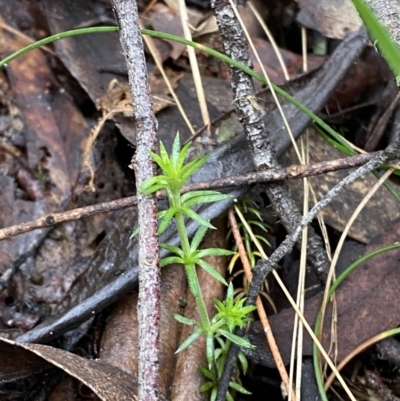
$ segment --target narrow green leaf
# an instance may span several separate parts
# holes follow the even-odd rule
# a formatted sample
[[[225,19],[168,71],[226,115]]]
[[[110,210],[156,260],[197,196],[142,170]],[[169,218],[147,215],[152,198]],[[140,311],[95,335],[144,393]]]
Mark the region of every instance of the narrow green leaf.
[[[215,270],[212,266],[203,260],[199,259],[196,263],[200,266],[208,273],[217,280],[219,281],[225,285],[227,285],[227,283],[226,281],[220,273]]]
[[[166,210],[162,210],[158,212],[157,213],[157,217],[160,221],[163,217],[164,219],[165,214],[167,213],[168,209]]]
[[[255,347],[246,339],[238,336],[228,331],[220,329],[219,333],[227,338],[232,342],[243,348],[247,348],[250,349]]]
[[[141,185],[138,191],[140,193],[146,193],[146,192],[150,193],[152,192],[148,192],[149,188],[150,188],[155,185],[160,185],[162,182],[162,178],[165,176],[159,177],[161,176],[156,176],[152,177],[147,180]]]
[[[224,338],[219,336],[215,338],[217,339],[216,340],[221,348],[223,349],[227,348],[228,349],[229,347],[226,342]]]
[[[255,235],[255,236],[259,241],[264,243],[268,246],[271,246],[268,240],[264,237],[260,235]]]
[[[224,305],[222,301],[218,299],[216,299],[214,300],[217,310],[220,310],[224,308]],[[232,283],[229,283],[229,287],[231,284]]]
[[[161,184],[157,185],[154,185],[151,187],[141,192],[144,193],[146,195],[150,195],[160,190],[165,189],[165,184]]]
[[[159,235],[163,233],[166,229],[171,221],[175,215],[176,211],[176,208],[174,207],[170,207],[165,214],[159,225],[158,229],[158,233]]]
[[[247,220],[247,222],[249,225],[253,225],[258,227],[263,230],[263,231],[268,232],[268,230],[265,226],[265,223],[261,222],[257,220]]]
[[[173,256],[171,257],[162,258],[160,261],[160,267],[163,267],[172,264],[184,264],[184,260],[183,259],[178,257]]]
[[[193,160],[181,168],[181,178],[186,181],[192,174],[205,164],[209,156],[210,155],[208,155],[201,157],[197,157]]]
[[[224,194],[223,194],[220,194],[216,195],[212,195],[195,197],[185,202],[184,205],[186,207],[192,207],[195,205],[204,203],[208,203],[217,202],[223,200],[228,199],[232,196]]]
[[[248,367],[248,362],[246,357],[241,350],[240,352],[239,350],[238,357],[238,358],[240,362],[243,373],[246,374]]]
[[[181,197],[181,201],[184,202],[185,202],[195,197],[202,196],[220,195],[220,192],[212,190],[197,190],[199,191],[194,191],[188,192],[182,195]]]
[[[215,401],[217,396],[217,388],[215,387],[213,387],[211,392],[210,401]]]
[[[156,153],[152,152],[150,152],[150,155],[152,158],[160,168],[164,171],[165,171],[166,164],[164,160]]]
[[[230,393],[229,394],[229,390],[226,394],[226,400],[229,401],[234,401],[234,399]]]
[[[197,255],[198,258],[203,258],[206,256],[230,256],[234,254],[236,254],[235,253],[229,250],[227,250],[219,248],[207,248],[209,249],[204,249],[199,251]]]
[[[211,389],[214,385],[215,384],[211,381],[204,383],[200,388],[200,393],[206,392],[207,391]]]
[[[197,330],[194,332],[183,342],[175,353],[176,354],[180,352],[185,349],[197,339],[201,334],[201,330]]]
[[[234,283],[230,282],[228,288],[226,298],[228,300],[233,300],[234,296],[234,289],[233,284]]]
[[[207,369],[201,366],[199,367],[199,371],[200,371],[202,375],[211,380],[212,380],[212,373]]]
[[[392,70],[398,82],[400,75],[400,50],[398,46],[385,28],[380,22],[368,5],[362,0],[352,0],[370,35],[376,43],[376,45],[382,53],[383,56]]]
[[[244,316],[252,312],[258,308],[255,306],[245,306],[241,308],[241,312]]]
[[[169,165],[170,163],[171,165],[171,161],[164,145],[162,141],[161,140],[159,146],[160,152],[159,150],[160,156],[163,162]]]
[[[139,231],[139,227],[136,227],[133,231],[130,237],[130,239],[131,239],[138,235]]]
[[[223,350],[221,348],[217,348],[216,350],[215,348],[214,356],[215,360],[217,360],[218,362],[218,360],[222,354]],[[222,363],[224,362],[222,361],[221,361]]]
[[[179,156],[181,147],[180,142],[180,137],[179,132],[178,130],[174,139],[172,148],[171,157],[172,164],[176,167],[177,167],[177,163]]]
[[[212,332],[206,335],[206,357],[208,365],[208,369],[209,367],[210,371],[214,363],[214,340]]]
[[[186,317],[179,314],[173,313],[173,317],[179,322],[186,325],[192,325],[196,324],[196,321],[192,319],[190,319]]]
[[[161,243],[160,246],[161,248],[165,249],[170,252],[179,256],[182,258],[184,258],[184,253],[179,247],[175,246],[165,243]]]
[[[251,213],[255,215],[258,219],[259,221],[263,221],[263,219],[261,215],[260,211],[252,207],[247,207],[246,213]],[[266,226],[268,226],[267,223]]]
[[[201,225],[194,236],[190,245],[190,250],[191,252],[195,252],[199,247],[208,229],[208,227],[203,225]]]
[[[251,393],[242,386],[239,384],[231,381],[228,386],[239,392],[243,394],[245,394],[250,395]]]
[[[189,149],[191,145],[191,142],[189,142],[181,149],[180,153],[175,165],[177,169],[177,170],[181,171],[182,167],[187,155]]]
[[[183,209],[182,207],[182,211],[191,218],[199,223],[201,223],[200,224],[212,229],[215,229],[215,227],[207,220],[202,217],[198,214],[192,210],[188,208],[184,207]]]

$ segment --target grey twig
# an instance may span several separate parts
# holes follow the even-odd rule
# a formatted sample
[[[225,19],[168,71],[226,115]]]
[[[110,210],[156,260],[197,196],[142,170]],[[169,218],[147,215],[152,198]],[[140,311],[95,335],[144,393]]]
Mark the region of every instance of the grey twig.
[[[138,393],[140,401],[154,401],[159,399],[158,383],[159,375],[159,354],[160,281],[159,262],[159,254],[157,234],[157,205],[155,197],[138,194],[139,256],[139,289],[138,310],[139,332],[139,362]],[[155,174],[155,167],[148,151],[156,152],[157,138],[157,124],[151,99],[142,39],[139,26],[139,18],[136,0],[112,0],[118,17],[120,26],[120,41],[126,57],[131,95],[136,123],[137,137],[137,148],[133,163],[135,167],[137,188]]]
[[[231,67],[231,85],[234,93],[236,110],[239,120],[242,124],[252,153],[253,161],[258,171],[277,167],[278,163],[276,158],[274,145],[271,141],[269,132],[267,130],[262,111],[255,107],[251,100],[255,97],[254,85],[251,77],[237,68]],[[250,57],[248,51],[248,43],[244,36],[243,31],[228,0],[212,0],[211,3],[222,38],[225,52],[229,57],[251,67]],[[275,183],[264,187],[274,209],[278,214],[288,233],[292,232],[301,220],[301,214],[284,185],[280,183]],[[326,278],[329,267],[329,262],[321,239],[311,228],[309,235],[307,256],[309,261],[323,282]]]
[[[280,245],[272,254],[266,263],[261,267],[261,271],[266,271],[262,274],[263,278],[268,273],[268,269],[274,266],[278,263],[283,256],[291,252],[294,245],[300,236],[303,229],[315,218],[317,214],[335,198],[340,192],[344,188],[349,185],[357,179],[368,173],[390,160],[394,160],[400,158],[400,139],[398,139],[384,151],[378,154],[363,166],[359,168],[344,179],[329,191],[327,193],[310,211],[302,220],[298,226]]]

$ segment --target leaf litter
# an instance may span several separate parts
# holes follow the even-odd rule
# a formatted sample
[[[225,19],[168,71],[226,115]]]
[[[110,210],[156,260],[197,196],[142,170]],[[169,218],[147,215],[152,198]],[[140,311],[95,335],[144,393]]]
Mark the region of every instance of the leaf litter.
[[[42,216],[47,213],[126,196],[133,193],[132,174],[127,167],[135,144],[135,132],[126,116],[113,118],[122,135],[108,126],[95,145],[91,156],[95,167],[95,193],[75,192],[77,182],[85,182],[85,172],[80,171],[83,149],[96,118],[90,117],[84,106],[107,95],[110,82],[115,78],[123,85],[127,82],[125,62],[121,53],[117,34],[90,35],[59,41],[54,46],[63,66],[38,50],[11,64],[7,71],[7,78],[11,85],[4,101],[10,114],[17,109],[23,125],[16,123],[11,136],[2,138],[4,143],[0,148],[1,164],[9,169],[2,176],[2,212],[0,218],[3,227]],[[54,229],[37,230],[0,243],[2,273],[10,272],[10,282],[5,282],[1,300],[2,336],[13,338],[43,321],[42,325],[60,316],[130,269],[135,256],[134,243],[129,238],[135,219],[135,212],[127,211],[64,224]],[[54,366],[60,367],[89,387],[102,399],[135,399],[136,388],[132,376],[136,376],[134,355],[135,293],[118,302],[106,323],[98,356],[105,362],[92,361],[52,347],[30,344],[18,345],[5,340],[0,345],[9,362],[0,364],[1,381],[14,381],[38,371],[48,371]],[[361,342],[385,328],[393,327],[400,323],[394,300],[398,285],[393,262],[397,257],[394,251],[389,257],[381,256],[355,271],[337,292],[339,311],[339,359]],[[21,0],[20,4],[26,19],[9,21],[21,30],[38,15],[43,15],[52,33],[81,26],[87,22],[86,16],[99,15],[109,25],[113,18],[110,7],[100,0],[96,8],[78,1],[42,2],[43,10],[27,10],[25,1]],[[367,244],[367,250],[398,240],[398,206],[383,188],[353,230],[351,237]],[[168,396],[176,361],[173,352],[176,347],[179,327],[169,314],[170,308],[180,310],[185,284],[178,272],[165,271],[164,290],[165,303],[162,359],[164,368],[161,387]],[[240,132],[240,127],[230,111],[232,105],[229,83],[214,76],[205,78],[209,107],[213,119],[218,119],[212,129],[222,135],[232,135],[231,131]],[[198,128],[202,126],[193,84],[187,72],[176,73],[175,68],[187,66],[183,48],[172,48],[158,42],[164,61],[176,63],[169,71],[177,86],[177,91]],[[372,93],[386,84],[375,77],[380,74],[366,66],[350,75],[349,83],[357,83],[359,90],[355,96],[346,83],[329,107],[330,113],[340,102],[339,111],[351,106],[348,101],[364,95],[367,81]],[[346,215],[338,211],[345,203],[351,211],[357,195],[370,186],[374,179],[368,178],[354,186],[340,203],[325,210],[327,224],[340,232],[346,221]],[[161,140],[169,144],[179,126],[185,136],[186,129],[173,106],[165,101],[158,114]],[[284,359],[288,357],[292,310],[283,310],[270,319]],[[242,142],[240,152],[230,159],[231,167],[217,161],[206,168],[221,176],[252,170],[246,145]],[[317,79],[318,67],[325,57],[317,56],[315,60],[316,71],[285,85],[293,94],[309,96],[317,90],[310,85],[323,83]],[[258,346],[252,362],[272,366],[254,323],[249,334]],[[0,42],[1,55],[5,55],[26,44],[12,35],[5,33],[8,42]],[[299,74],[299,55],[282,50],[293,79]],[[324,151],[328,147],[315,139],[314,160],[334,159],[336,155]],[[157,4],[150,19],[155,25],[156,17],[167,30],[163,13],[173,13],[165,5]],[[264,102],[274,132],[281,123],[272,109],[270,98],[265,94]],[[306,316],[312,321],[320,302],[320,295],[306,301]],[[82,327],[60,341],[72,348],[87,329]],[[343,37],[343,32],[356,27],[357,22],[349,22],[336,33],[325,32],[323,27],[317,27],[328,36]],[[334,173],[339,177],[318,178],[321,190],[340,179],[340,173]],[[268,70],[275,82],[283,83],[281,72],[275,63]],[[2,15],[12,15],[7,1],[0,1]],[[156,70],[151,75],[155,94],[160,86]],[[305,336],[304,356],[310,354],[311,340]],[[199,136],[197,149],[215,152],[216,147],[204,147]],[[198,39],[215,43],[214,31]],[[264,39],[258,39],[255,46],[261,50],[269,46]],[[324,22],[316,11],[315,21]],[[382,235],[382,226],[392,228]],[[378,101],[371,96],[369,107]],[[301,9],[311,8],[299,1]],[[197,180],[210,176],[206,171]],[[169,98],[164,88],[161,93]],[[111,298],[110,303],[122,295]]]

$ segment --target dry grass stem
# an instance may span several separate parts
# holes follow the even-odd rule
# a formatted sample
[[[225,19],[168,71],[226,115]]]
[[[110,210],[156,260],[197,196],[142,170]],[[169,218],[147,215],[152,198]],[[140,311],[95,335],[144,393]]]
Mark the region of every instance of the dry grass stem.
[[[290,80],[290,76],[287,69],[286,65],[282,57],[282,55],[278,46],[273,36],[268,27],[256,8],[252,3],[253,2],[249,1],[248,4],[253,13],[257,19],[260,25],[263,29],[275,52],[277,56],[278,60],[280,64],[286,80],[288,81]]]
[[[335,272],[335,268],[340,255],[341,250],[348,233],[353,223],[367,203],[392,173],[395,169],[389,169],[377,182],[371,189],[356,208],[344,229],[334,253],[326,284],[321,310],[322,315],[321,320],[321,326],[324,319],[325,312],[328,301],[329,289]],[[333,332],[336,332],[335,328]]]
[[[192,70],[195,88],[199,103],[201,113],[204,125],[206,126],[208,131],[211,124],[210,116],[209,115],[205,95],[200,72],[194,48],[190,46],[187,46],[187,50],[189,58],[190,65]],[[179,8],[179,12],[181,19],[182,26],[185,39],[192,41],[192,37],[190,29],[188,23],[188,16],[185,1],[183,0],[178,0]]]
[[[188,128],[192,135],[194,135],[195,131],[176,93],[167,75],[163,66],[159,52],[156,46],[155,46],[153,38],[147,35],[143,35],[144,42],[145,42],[152,56],[154,61],[162,76],[167,86],[170,93],[173,98],[178,109]]]

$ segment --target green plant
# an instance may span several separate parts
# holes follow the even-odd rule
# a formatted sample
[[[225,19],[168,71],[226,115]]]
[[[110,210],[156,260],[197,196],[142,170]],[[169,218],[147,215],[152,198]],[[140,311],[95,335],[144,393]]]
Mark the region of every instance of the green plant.
[[[246,220],[249,225],[255,228],[257,227],[264,232],[268,232],[269,226],[267,223],[265,223],[256,203],[248,197],[244,197],[238,202],[237,206],[243,214],[246,214]],[[251,267],[254,267],[256,263],[256,256],[259,256],[257,251],[254,250],[252,246],[252,242],[249,234],[245,228],[244,230],[243,224],[239,223],[238,226],[242,232],[242,236],[245,246],[247,255],[249,259]],[[255,237],[262,243],[269,247],[270,245],[269,241],[263,236],[255,233]],[[234,265],[230,265],[230,272],[232,269]],[[231,229],[228,234],[231,235]],[[235,247],[235,251],[238,249]]]
[[[259,206],[253,200],[248,197],[243,197],[235,206],[236,214],[240,213],[241,218],[245,218],[248,226],[252,230],[261,230],[267,233],[270,227],[264,220],[262,215],[259,210]],[[236,299],[246,296],[249,284],[244,273],[244,271],[241,265],[238,269],[236,261],[240,260],[240,254],[235,244],[233,250],[235,253],[232,257],[228,266],[228,270],[230,274],[229,281],[232,281],[242,275],[242,288],[236,285],[234,293]],[[255,267],[257,259],[263,258],[262,257],[261,253],[257,250],[249,232],[242,222],[237,224],[242,237],[246,253],[251,268]],[[264,297],[271,305],[275,311],[277,310],[272,299],[269,294],[268,280],[265,280],[263,286],[260,291],[260,295]],[[271,246],[267,239],[262,235],[258,234],[253,234],[260,244],[264,243],[267,247]],[[232,234],[232,230],[229,230],[228,235],[228,239]]]
[[[371,35],[392,69],[398,82],[400,74],[400,52],[398,46],[394,45],[392,40],[368,7],[360,0],[353,0]],[[279,87],[272,85],[277,93],[300,109],[314,121],[313,125],[319,127],[319,133],[332,145],[348,155],[356,153],[341,136],[314,113],[305,106]],[[259,81],[267,85],[265,78],[251,69],[210,48],[177,36],[150,30],[142,30],[143,34],[177,42],[199,49],[223,61],[240,69]],[[87,28],[63,32],[43,39],[31,44],[0,61],[0,68],[26,52],[52,42],[66,37],[84,34],[102,32],[115,32],[120,29],[116,26]],[[193,321],[182,316],[175,317],[183,323],[198,325],[198,330],[182,344],[178,351],[186,347],[202,334],[208,335],[211,331],[212,323],[208,317],[204,315],[205,324]],[[196,220],[202,225],[190,244],[186,236],[186,248],[190,250],[199,245],[206,231],[208,222],[203,219],[189,208],[196,203],[190,204],[189,199],[183,201],[192,216],[185,214]],[[214,350],[214,345],[210,345],[210,349],[207,348],[207,358],[209,366],[211,360],[210,376],[213,382],[216,377],[217,369],[216,361],[220,358],[219,354],[223,356],[223,351]],[[168,248],[176,255],[169,258],[169,263],[174,263],[172,258],[181,263],[186,259],[182,243],[182,249],[175,247]],[[174,217],[175,210],[167,211],[160,215],[164,218],[159,228],[164,230]],[[190,261],[193,266],[198,261],[204,264],[201,258],[207,255],[198,253]],[[224,351],[227,342],[216,335],[214,335]],[[194,289],[201,293],[197,278],[195,280],[192,275]],[[214,275],[212,267],[206,264],[206,270]],[[203,194],[204,199],[212,199],[211,190],[209,195]],[[185,213],[182,208],[180,220],[182,224]],[[198,308],[203,311],[200,296]],[[327,400],[325,392],[321,391],[322,398]],[[187,177],[203,164],[197,165]],[[393,195],[399,200],[399,195],[392,190]],[[198,203],[202,203],[201,198],[197,197]],[[153,190],[158,190],[155,182]],[[165,188],[161,184],[158,189]],[[150,187],[145,191],[150,193]],[[316,369],[317,377],[320,372]],[[206,342],[208,348],[210,340]],[[399,169],[394,172],[399,174]],[[192,266],[189,270],[193,273]],[[322,382],[321,375],[318,379]],[[220,281],[225,279],[218,277]],[[182,164],[187,152],[183,157]],[[208,373],[203,372],[207,377]],[[164,260],[164,265],[168,263]],[[209,201],[218,201],[214,199]]]
[[[211,190],[193,191],[181,195],[181,188],[187,181],[190,176],[206,162],[208,156],[198,156],[186,164],[184,164],[190,146],[190,142],[181,149],[179,134],[177,134],[173,144],[171,156],[169,156],[163,144],[160,144],[160,155],[151,152],[152,158],[162,170],[162,174],[153,177],[143,184],[139,191],[146,194],[151,194],[159,190],[165,190],[170,204],[167,210],[159,212],[159,233],[163,232],[173,220],[175,224],[180,240],[180,247],[164,244],[159,245],[169,251],[171,255],[161,260],[161,266],[176,263],[184,265],[190,289],[194,297],[199,315],[199,321],[175,314],[175,318],[181,323],[196,326],[195,330],[180,346],[176,352],[182,351],[203,334],[206,338],[206,350],[207,368],[199,369],[209,381],[200,390],[205,391],[211,389],[211,400],[216,398],[218,381],[222,373],[223,363],[231,341],[246,349],[251,347],[249,341],[234,334],[235,329],[251,321],[247,316],[256,307],[244,307],[244,299],[234,301],[232,284],[228,287],[227,296],[224,302],[216,300],[217,314],[210,320],[203,297],[196,270],[196,265],[202,268],[216,279],[226,285],[225,279],[209,264],[203,258],[207,256],[229,256],[233,252],[218,248],[199,249],[202,240],[208,229],[213,227],[210,222],[202,217],[193,210],[194,206],[209,202],[215,202],[225,199],[230,196]],[[185,217],[195,220],[200,226],[190,242],[185,225]],[[247,393],[243,387],[236,383],[232,383],[231,387],[239,391]],[[243,353],[241,359],[242,367],[246,369],[247,365]],[[215,348],[216,341],[220,344],[220,348]],[[232,398],[228,392],[228,399]]]

